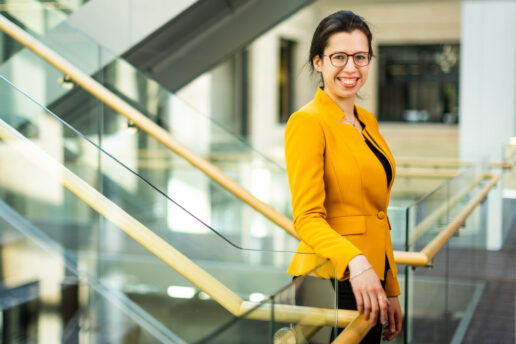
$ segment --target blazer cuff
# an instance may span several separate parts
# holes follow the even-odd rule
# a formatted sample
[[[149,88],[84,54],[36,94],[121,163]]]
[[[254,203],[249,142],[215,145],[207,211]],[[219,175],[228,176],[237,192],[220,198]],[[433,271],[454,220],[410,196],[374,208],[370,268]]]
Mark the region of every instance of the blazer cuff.
[[[343,257],[339,257],[332,262],[335,267],[337,279],[340,281],[342,281],[349,278],[350,273],[348,267],[349,261],[355,257],[364,254],[360,250],[353,245],[350,245],[350,247],[347,251],[347,254]]]

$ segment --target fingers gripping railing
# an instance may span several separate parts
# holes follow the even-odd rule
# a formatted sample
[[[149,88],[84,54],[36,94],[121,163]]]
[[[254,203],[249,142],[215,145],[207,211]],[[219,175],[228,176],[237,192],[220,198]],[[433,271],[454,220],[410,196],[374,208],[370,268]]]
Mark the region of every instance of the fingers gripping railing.
[[[332,343],[333,344],[359,343],[365,336],[374,325],[370,322],[365,320],[363,316],[359,315],[350,323]]]
[[[78,85],[118,113],[124,116],[136,126],[150,135],[165,146],[180,156],[237,197],[255,209],[277,225],[281,227],[294,237],[298,238],[294,230],[291,220],[254,196],[235,181],[227,176],[217,167],[178,142],[165,130],[91,77],[83,72],[3,16],[0,14],[0,29],[65,74]]]

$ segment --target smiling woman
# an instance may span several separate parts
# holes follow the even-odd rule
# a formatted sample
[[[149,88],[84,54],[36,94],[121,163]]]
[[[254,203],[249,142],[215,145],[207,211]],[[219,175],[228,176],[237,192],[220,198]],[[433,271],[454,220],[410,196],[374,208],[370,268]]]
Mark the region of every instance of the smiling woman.
[[[350,32],[339,32],[335,33],[329,37],[328,42],[323,54],[317,55],[312,60],[315,70],[321,73],[323,80],[323,87],[326,94],[338,105],[343,109],[346,114],[347,120],[353,117],[353,109],[355,96],[359,89],[365,84],[368,75],[370,55],[368,45],[368,40],[365,34],[361,31],[357,30]]]
[[[292,115],[287,124],[285,134],[285,153],[292,200],[295,229],[301,239],[298,252],[315,253],[316,260],[313,255],[296,255],[290,265],[288,272],[295,276],[303,275],[325,260],[330,258],[335,268],[335,272],[318,273],[322,278],[335,277],[340,281],[334,286],[337,291],[338,305],[340,309],[356,309],[375,326],[361,343],[379,343],[383,334],[384,340],[392,340],[401,330],[401,311],[398,297],[400,293],[390,235],[390,223],[386,214],[395,171],[394,159],[389,148],[381,135],[375,116],[355,104],[355,96],[367,80],[369,63],[373,54],[371,42],[372,36],[368,26],[362,18],[349,11],[341,11],[324,18],[315,31],[311,44],[309,61],[313,69],[321,74],[322,86],[317,92],[313,100]]]

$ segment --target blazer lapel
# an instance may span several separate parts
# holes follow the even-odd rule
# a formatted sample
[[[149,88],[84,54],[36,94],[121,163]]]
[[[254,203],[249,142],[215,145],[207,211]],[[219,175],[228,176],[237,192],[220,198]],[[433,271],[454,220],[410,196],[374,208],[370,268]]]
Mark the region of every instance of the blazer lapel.
[[[389,190],[392,186],[393,182],[395,178],[395,163],[394,158],[389,148],[386,143],[381,136],[378,130],[371,129],[371,125],[366,121],[366,127],[363,133],[372,143],[386,158],[391,166],[392,176],[391,182],[389,186]],[[357,113],[358,113],[360,118],[360,111],[361,110],[357,109]],[[361,116],[362,121],[366,116]]]

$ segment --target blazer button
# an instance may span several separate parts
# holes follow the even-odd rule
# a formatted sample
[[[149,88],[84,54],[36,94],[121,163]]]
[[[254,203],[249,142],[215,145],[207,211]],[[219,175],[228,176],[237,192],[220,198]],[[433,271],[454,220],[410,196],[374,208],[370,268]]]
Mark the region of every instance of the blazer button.
[[[386,216],[385,212],[381,211],[380,210],[377,214],[377,218],[381,220],[385,218]]]

